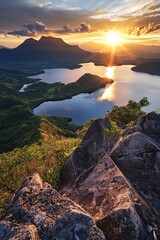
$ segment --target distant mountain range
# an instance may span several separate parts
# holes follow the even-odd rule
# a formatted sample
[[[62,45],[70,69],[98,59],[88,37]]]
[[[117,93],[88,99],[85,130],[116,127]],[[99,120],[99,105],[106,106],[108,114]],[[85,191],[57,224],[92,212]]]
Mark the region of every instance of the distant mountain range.
[[[13,49],[0,49],[0,62],[34,62],[32,61],[39,62],[55,62],[53,61],[60,62],[78,62],[86,60],[91,54],[90,52],[81,49],[76,45],[70,45],[66,43],[61,39],[60,38],[46,37],[42,36],[40,40],[36,40],[32,38],[25,40],[22,44],[17,47]]]
[[[160,54],[160,46],[148,45],[137,44],[129,43],[124,43],[121,45],[116,46],[116,51],[117,55],[124,56],[130,55],[131,56],[136,57],[151,58],[149,57],[155,58],[159,58]],[[108,53],[111,51],[111,47],[107,42],[105,43],[99,43],[91,41],[90,42],[86,42],[82,44],[78,45],[84,50],[85,50],[97,53],[97,52],[102,53]]]
[[[71,45],[66,43],[60,38],[48,37],[42,36],[40,40],[36,40],[32,38],[27,39],[20,45],[14,49],[0,48],[0,65],[4,67],[10,67],[8,68],[18,69],[29,72],[34,69],[38,68],[39,71],[45,68],[63,67],[68,68],[73,68],[78,67],[79,63],[93,62],[97,65],[101,65],[106,66],[110,65],[110,47],[106,44],[99,44],[92,42],[87,43],[79,46],[77,45]],[[160,54],[160,47],[156,46],[146,46],[130,44],[125,44],[121,46],[117,46],[116,50],[116,54],[112,62],[113,65],[119,65],[126,64],[135,65],[139,64],[159,58]],[[96,48],[96,52],[92,51]]]

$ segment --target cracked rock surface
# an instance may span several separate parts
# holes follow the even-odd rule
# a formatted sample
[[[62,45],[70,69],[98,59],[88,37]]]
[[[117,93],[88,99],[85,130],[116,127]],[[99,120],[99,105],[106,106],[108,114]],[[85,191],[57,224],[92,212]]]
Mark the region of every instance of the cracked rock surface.
[[[97,160],[105,154],[109,149],[111,145],[111,143],[110,139],[106,136],[105,132],[105,128],[107,128],[110,124],[108,120],[106,119],[97,119],[92,123],[82,141],[81,145],[78,147],[76,149],[71,155],[66,162],[62,170],[61,175],[61,186],[72,185],[75,181],[77,185],[84,181],[87,177],[93,170],[96,165]]]
[[[83,183],[78,187],[76,185],[71,188],[65,188],[61,191],[64,195],[69,197],[83,207],[93,218],[96,222],[98,227],[102,230],[105,235],[106,239],[111,239],[120,240],[118,239],[129,240],[154,239],[153,234],[148,232],[148,226],[156,227],[158,225],[159,227],[159,221],[152,211],[152,210],[147,203],[144,198],[141,197],[122,173],[117,167],[111,158],[106,154],[99,162],[93,171]]]
[[[43,239],[59,240],[66,239],[75,240],[79,239],[94,240],[104,240],[105,238],[102,232],[97,227],[94,221],[89,214],[88,214],[78,205],[69,199],[68,198],[64,198],[57,192],[48,184],[43,182],[38,174],[34,174],[27,179],[19,190],[15,195],[12,200],[10,204],[1,218],[0,225],[0,239],[3,240],[13,239],[26,240],[30,239],[34,240]]]
[[[141,118],[130,128],[125,130],[112,147],[113,140],[107,135],[105,130],[109,125],[109,121],[101,119],[94,121],[88,130],[81,144],[72,154],[67,160],[61,173],[61,187],[60,194],[56,191],[48,184],[43,182],[39,175],[36,173],[26,179],[19,190],[15,194],[12,200],[1,217],[0,226],[0,240],[18,239],[21,240],[45,240],[49,239],[58,240],[150,240],[160,240],[160,115],[155,113],[149,113]]]
[[[111,151],[110,156],[125,175],[144,198],[157,214],[159,217],[160,211],[160,115],[155,113],[149,113],[136,122],[132,128],[124,130],[121,136]]]

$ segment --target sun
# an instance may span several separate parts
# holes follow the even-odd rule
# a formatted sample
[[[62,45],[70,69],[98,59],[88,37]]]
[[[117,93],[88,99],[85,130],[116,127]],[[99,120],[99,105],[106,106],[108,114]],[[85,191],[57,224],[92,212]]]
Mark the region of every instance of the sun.
[[[121,44],[123,40],[120,33],[117,32],[113,30],[111,30],[107,32],[106,39],[108,43],[115,46],[116,45],[117,45]]]

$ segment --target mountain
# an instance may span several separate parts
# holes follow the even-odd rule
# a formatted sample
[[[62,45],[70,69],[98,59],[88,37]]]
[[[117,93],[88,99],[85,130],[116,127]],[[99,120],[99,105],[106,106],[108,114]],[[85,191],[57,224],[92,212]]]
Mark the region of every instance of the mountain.
[[[74,45],[70,45],[66,43],[61,39],[60,38],[46,37],[42,36],[40,40],[38,41],[32,38],[25,40],[22,44],[17,47],[13,49],[0,49],[0,62],[46,62],[44,63],[51,62],[57,62],[55,63],[64,62],[74,62],[78,63],[84,60],[85,61],[90,55],[90,53],[79,48],[78,46]]]
[[[95,53],[99,52],[102,53],[106,53],[110,52],[110,47],[107,43],[103,44],[105,43],[99,43],[92,41],[88,41],[90,42],[85,42],[81,44],[79,44],[80,48],[84,49],[82,50],[87,50]]]
[[[94,47],[95,43],[93,42],[88,43],[85,51],[76,45],[71,45],[64,42],[61,38],[47,37],[42,36],[40,40],[36,40],[32,38],[25,40],[22,44],[17,47],[13,49],[0,49],[0,64],[4,67],[17,69],[25,71],[27,73],[40,71],[41,69],[48,68],[58,67],[63,68],[74,68],[79,66],[79,63],[93,62],[97,65],[107,66],[110,61],[110,49],[109,45],[105,44],[96,44],[96,54],[94,51]],[[153,46],[145,46],[130,44],[124,44],[121,46],[117,46],[116,50],[116,54],[113,60],[113,65],[120,65],[125,64],[136,65],[148,61],[148,59],[154,59],[159,58],[160,51],[159,47]],[[92,53],[87,50],[92,50]]]
[[[149,45],[145,45],[129,43],[124,43],[121,45],[116,46],[116,51],[117,55],[123,56],[127,55],[126,56],[138,57],[149,58],[159,58],[160,52],[160,46]],[[107,53],[111,52],[111,47],[107,42],[105,43],[99,43],[91,41],[90,42],[86,42],[82,44],[79,45],[82,49],[97,53],[98,52],[103,53]]]
[[[160,239],[160,205],[159,201],[160,197],[159,185],[160,173],[160,115],[153,112],[145,115],[136,121],[131,127],[124,130],[118,139],[113,143],[110,135],[108,135],[106,130],[110,128],[110,120],[107,118],[93,121],[86,133],[81,143],[74,151],[65,162],[60,174],[61,188],[58,193],[51,185],[45,182],[40,178],[39,174],[35,173],[27,177],[19,189],[14,195],[8,206],[0,218],[0,239],[4,240],[11,239],[53,239],[105,240],[156,240]]]
[[[140,64],[132,68],[133,71],[141,72],[150,74],[155,75],[156,75],[160,76],[160,61],[155,61],[153,62],[149,62]]]

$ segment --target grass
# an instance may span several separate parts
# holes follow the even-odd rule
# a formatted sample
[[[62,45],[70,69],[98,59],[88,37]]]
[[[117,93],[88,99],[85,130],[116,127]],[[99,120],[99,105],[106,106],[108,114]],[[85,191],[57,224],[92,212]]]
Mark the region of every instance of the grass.
[[[45,141],[40,141],[29,146],[26,146],[22,148],[15,149],[11,152],[0,154],[0,196],[1,194],[0,203],[0,212],[2,212],[11,198],[13,194],[20,186],[22,182],[26,177],[35,172],[38,172],[44,180],[51,184],[54,188],[58,190],[59,186],[59,176],[60,170],[63,164],[66,159],[72,152],[79,143],[80,142],[79,138],[71,138],[59,137],[55,136]]]
[[[74,150],[80,143],[88,128],[93,121],[87,122],[83,127],[74,126],[72,129],[72,125],[68,124],[68,118],[56,117],[50,118],[40,117],[40,131],[42,135],[42,138],[35,142],[27,146],[27,145],[20,148],[16,148],[10,152],[0,154],[0,213],[2,213],[4,209],[10,200],[14,193],[20,186],[22,182],[26,177],[35,172],[38,172],[44,180],[51,184],[55,189],[59,190],[60,183],[59,180],[60,171],[64,163],[67,158]]]

